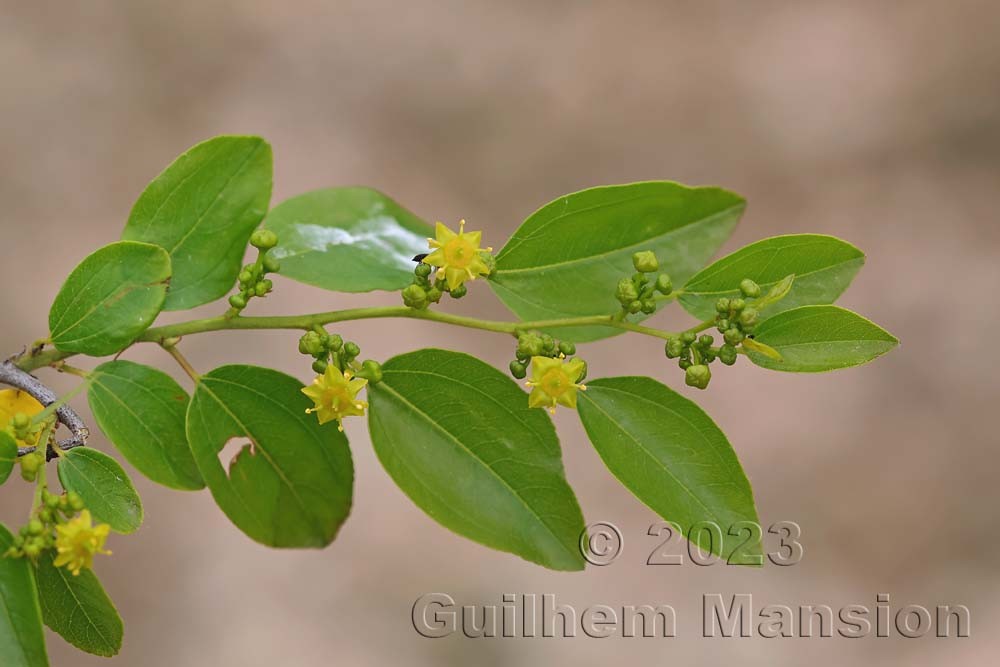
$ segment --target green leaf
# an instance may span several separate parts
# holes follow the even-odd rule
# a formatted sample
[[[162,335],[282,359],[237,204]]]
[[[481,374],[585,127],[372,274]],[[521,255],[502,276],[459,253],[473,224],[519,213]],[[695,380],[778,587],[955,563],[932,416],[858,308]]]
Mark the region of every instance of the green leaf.
[[[64,489],[78,493],[96,521],[108,523],[114,531],[124,534],[132,533],[139,528],[143,519],[143,508],[139,497],[129,478],[118,462],[104,453],[89,447],[78,447],[67,452],[59,458],[58,476]]]
[[[315,416],[304,412],[313,405],[300,391],[304,386],[296,379],[271,369],[230,364],[201,376],[187,413],[187,436],[199,468],[219,507],[249,537],[268,546],[297,548],[310,547],[320,548],[330,544],[349,513],[352,497],[353,467],[346,437],[333,422],[320,427]],[[219,453],[232,440],[241,447],[229,465],[228,475],[219,460]]]
[[[414,503],[446,528],[494,549],[514,553],[530,561],[556,570],[579,570],[585,567],[578,542],[585,526],[578,503],[564,476],[558,439],[548,416],[543,410],[527,408],[527,395],[510,379],[492,367],[468,355],[436,349],[426,349],[395,357],[383,365],[383,380],[369,389],[369,423],[373,446],[386,471]]]
[[[191,308],[220,298],[233,286],[240,269],[249,238],[266,213],[270,199],[272,183],[272,155],[270,146],[259,136],[220,136],[198,144],[180,156],[147,186],[133,207],[122,238],[158,244],[170,253],[174,272],[164,310],[181,310]]]
[[[767,369],[792,372],[821,372],[856,366],[869,362],[887,352],[898,344],[898,339],[877,325],[849,310],[833,305],[804,306],[783,312],[767,319],[756,328],[753,339],[776,350],[782,356],[780,361],[748,349],[747,355],[753,363]]]
[[[21,558],[7,558],[1,556],[13,545],[13,536],[4,526],[0,524],[0,663],[6,667],[48,667],[41,613],[33,571],[28,560]]]
[[[162,248],[145,243],[115,242],[99,249],[87,257],[71,272],[55,298],[49,313],[50,338],[60,351],[98,356],[114,354],[131,344],[153,322],[163,305],[171,273],[170,258]]]
[[[182,490],[198,490],[205,486],[187,443],[185,428],[185,418],[189,397],[182,387],[170,376],[154,368],[127,361],[113,361],[101,365],[94,370],[88,393],[90,407],[100,428],[130,463],[151,480],[171,488]]]
[[[551,202],[528,217],[496,256],[496,269],[489,281],[498,297],[523,320],[611,314],[621,308],[614,296],[615,286],[622,277],[633,274],[632,253],[642,250],[654,250],[662,268],[678,285],[699,269],[728,238],[744,209],[745,201],[736,194],[714,187],[689,187],[665,181],[598,187],[570,194]],[[559,336],[579,342],[617,335],[622,331],[606,327],[584,327],[560,330]]]
[[[0,430],[0,484],[6,482],[17,460],[18,452],[18,448],[16,440],[5,430]]]
[[[734,530],[740,522],[758,522],[751,487],[727,438],[706,413],[690,400],[649,377],[616,377],[597,379],[587,383],[587,391],[579,393],[578,411],[589,438],[608,468],[623,485],[660,516],[679,525],[683,534],[703,549],[729,559],[738,548],[742,554],[757,555],[761,553],[759,544],[743,544],[747,539]],[[716,522],[724,538],[719,542],[711,538],[709,531],[690,531],[691,527],[705,521]]]
[[[40,556],[36,570],[38,592],[44,621],[47,626],[76,648],[91,654],[107,657],[115,656],[121,648],[123,636],[123,623],[112,602],[107,595],[97,577],[91,569],[82,569],[76,577],[66,569],[53,564],[54,554],[49,550]]]
[[[859,249],[847,242],[831,236],[812,234],[800,234],[772,237],[748,245],[702,269],[685,284],[679,301],[688,312],[701,320],[715,316],[715,302],[721,297],[730,298],[740,296],[739,284],[743,279],[748,278],[758,283],[764,293],[790,274],[794,274],[794,281],[787,295],[778,302],[767,307],[765,311],[768,316],[802,305],[832,303],[844,292],[864,263],[865,256]]]
[[[312,191],[282,202],[269,213],[264,225],[279,236],[279,244],[271,254],[281,262],[280,274],[298,281],[333,291],[352,292],[402,289],[413,281],[414,255],[427,251],[427,238],[435,234],[431,226],[378,191],[361,187],[340,187]]]

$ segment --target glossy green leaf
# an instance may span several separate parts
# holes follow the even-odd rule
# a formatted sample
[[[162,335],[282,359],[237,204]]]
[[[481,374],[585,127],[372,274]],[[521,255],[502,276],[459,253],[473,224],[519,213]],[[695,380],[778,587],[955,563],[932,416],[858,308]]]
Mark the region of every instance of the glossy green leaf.
[[[280,274],[298,281],[333,291],[352,292],[401,289],[413,281],[414,255],[428,251],[427,239],[435,233],[430,225],[378,191],[362,187],[341,187],[316,190],[284,201],[269,212],[264,225],[278,235],[280,243],[271,254],[281,263]]]
[[[92,569],[82,569],[78,575],[74,575],[64,567],[55,567],[53,563],[53,552],[45,552],[39,559],[36,570],[38,592],[43,618],[46,625],[73,646],[88,653],[106,657],[115,656],[121,648],[123,636],[123,623],[117,611]]]
[[[492,367],[468,355],[436,349],[426,349],[395,357],[383,365],[384,379],[369,390],[369,423],[373,446],[386,471],[414,503],[446,528],[487,546],[518,555],[530,561],[557,570],[580,570],[585,565],[577,542],[585,527],[579,505],[565,478],[558,440],[548,415],[542,410],[527,408],[527,395],[510,379]]]
[[[640,500],[662,517],[679,525],[684,535],[704,549],[728,559],[738,550],[740,555],[760,555],[760,544],[746,544],[746,537],[735,530],[741,522],[758,522],[750,485],[727,438],[706,413],[694,403],[660,383],[648,377],[616,377],[597,379],[587,383],[587,391],[579,393],[578,412],[588,435],[603,461],[616,478]],[[689,531],[700,522],[714,522],[720,528],[723,540],[716,542],[708,531]]]
[[[0,484],[6,482],[17,460],[18,452],[18,448],[16,440],[5,430],[0,430]]]
[[[780,361],[750,350],[746,355],[757,365],[768,369],[792,372],[821,372],[856,366],[869,362],[887,352],[898,344],[898,339],[874,323],[849,310],[833,305],[804,306],[783,312],[767,319],[756,328],[753,339],[776,350],[783,357]]]
[[[774,285],[790,274],[794,274],[794,281],[787,295],[779,301],[766,308],[765,315],[770,315],[803,305],[832,303],[844,292],[864,263],[865,256],[857,247],[835,237],[815,234],[801,234],[772,237],[748,245],[702,269],[685,284],[679,301],[686,310],[699,319],[714,317],[716,300],[723,297],[730,298],[740,296],[739,284],[746,277],[758,283],[765,294]]]
[[[173,265],[173,277],[164,310],[184,310],[218,299],[233,287],[240,269],[250,235],[264,217],[270,201],[272,181],[272,155],[270,146],[261,138],[250,136],[220,136],[198,144],[180,156],[147,186],[134,205],[121,238],[157,244],[169,252]]]
[[[33,572],[28,560],[0,557],[0,665],[7,667],[47,667],[48,663],[39,600]],[[4,526],[0,524],[0,556],[13,545],[13,536]]]
[[[252,539],[272,547],[320,548],[330,544],[349,513],[352,497],[353,467],[346,437],[333,422],[320,426],[315,415],[304,412],[313,404],[300,392],[303,386],[297,379],[270,369],[252,366],[232,365],[218,368],[201,377],[187,413],[187,436],[199,468],[218,505],[235,524]],[[229,464],[228,475],[218,456],[230,440],[240,448]]]
[[[103,247],[88,256],[71,272],[55,298],[49,313],[50,338],[60,351],[99,356],[114,354],[131,344],[154,320],[162,308],[171,274],[170,258],[163,249],[150,244],[133,242],[116,242]]]
[[[498,297],[523,320],[612,314],[621,307],[614,297],[615,284],[623,277],[634,273],[631,257],[635,251],[654,250],[662,268],[679,285],[705,263],[731,234],[746,204],[740,196],[715,187],[689,187],[670,182],[643,182],[624,185],[598,187],[563,196],[536,211],[523,223],[496,256],[496,269],[489,281]],[[593,340],[618,334],[622,331],[606,327],[581,327],[560,330],[557,335],[575,341]]]
[[[67,452],[59,458],[58,477],[64,489],[79,494],[95,521],[109,524],[114,531],[125,534],[131,533],[138,529],[143,519],[143,508],[139,497],[131,481],[119,463],[106,454],[89,447],[78,447]]]
[[[205,485],[187,443],[185,429],[185,416],[190,397],[170,375],[151,367],[127,361],[112,361],[101,365],[95,369],[88,393],[89,404],[99,426],[113,444],[134,467],[151,480],[171,488],[182,490],[199,490]]]

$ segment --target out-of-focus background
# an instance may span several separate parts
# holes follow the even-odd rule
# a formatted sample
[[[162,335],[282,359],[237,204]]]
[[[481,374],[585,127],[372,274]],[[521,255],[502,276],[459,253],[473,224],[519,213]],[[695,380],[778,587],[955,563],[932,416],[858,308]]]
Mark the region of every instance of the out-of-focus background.
[[[111,539],[114,556],[98,560],[97,571],[126,620],[125,648],[113,664],[159,666],[659,664],[838,665],[981,663],[1000,650],[1000,604],[996,414],[1000,233],[996,210],[1000,179],[1000,4],[983,0],[892,2],[382,2],[232,2],[1,2],[0,7],[0,286],[0,352],[9,355],[45,333],[48,304],[71,267],[97,246],[117,239],[132,203],[147,182],[186,147],[218,133],[257,133],[269,139],[275,152],[274,202],[316,187],[358,183],[378,187],[430,221],[464,218],[497,248],[528,213],[558,195],[592,185],[661,178],[728,187],[748,197],[750,207],[725,252],[768,235],[816,231],[844,237],[868,252],[868,262],[841,303],[874,318],[901,338],[902,346],[870,366],[817,377],[770,373],[744,364],[717,374],[710,391],[695,396],[729,435],[754,486],[762,522],[795,521],[803,526],[804,560],[793,568],[649,567],[644,562],[657,543],[645,530],[656,518],[606,472],[571,411],[557,417],[567,471],[589,521],[612,521],[623,529],[626,550],[613,565],[572,574],[553,573],[454,536],[425,516],[393,485],[372,454],[363,419],[347,422],[357,474],[353,514],[330,549],[312,552],[279,552],[253,544],[227,521],[207,493],[169,492],[135,475],[147,512],[139,534]],[[574,606],[670,603],[680,617],[676,639],[420,639],[410,625],[410,606],[426,592],[449,592],[461,604],[500,604],[503,593],[549,593]],[[876,593],[890,593],[893,605],[967,604],[973,613],[971,639],[701,639],[701,594],[753,593],[758,604],[875,605]],[[494,335],[420,323],[378,321],[341,327],[375,359],[429,344],[468,351],[504,367],[511,353]],[[310,374],[290,332],[197,335],[183,345],[200,370],[229,362],[264,362],[307,380]],[[614,340],[586,347],[592,376],[649,373],[694,397],[654,340]],[[257,313],[323,310],[357,303],[398,303],[394,293],[344,297],[278,279],[275,298],[252,307]],[[29,508],[28,488],[15,477],[0,492],[0,521],[19,525]],[[470,298],[442,305],[450,311],[507,317],[484,284],[473,284]],[[53,665],[86,667],[106,663],[76,652],[49,633]],[[140,345],[126,357],[173,368],[163,351]],[[45,369],[39,373],[63,390],[74,383]]]

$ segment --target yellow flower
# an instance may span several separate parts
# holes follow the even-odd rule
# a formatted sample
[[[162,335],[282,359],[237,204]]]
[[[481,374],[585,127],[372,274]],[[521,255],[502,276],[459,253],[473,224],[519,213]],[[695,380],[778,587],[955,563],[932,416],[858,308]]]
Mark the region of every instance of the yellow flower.
[[[429,245],[434,251],[424,258],[424,262],[438,268],[437,277],[446,279],[448,287],[451,291],[462,285],[465,280],[473,280],[478,276],[485,276],[489,274],[489,268],[481,256],[481,251],[492,252],[492,248],[480,248],[481,232],[464,232],[465,220],[461,220],[458,234],[447,228],[442,222],[437,222],[435,227],[436,239],[428,239]]]
[[[61,525],[56,526],[56,548],[58,554],[53,564],[57,567],[64,566],[76,576],[80,573],[81,569],[92,567],[94,554],[110,555],[112,553],[103,548],[110,529],[109,524],[92,525],[92,519],[89,510],[83,510],[78,516]]]
[[[529,396],[529,407],[547,407],[553,414],[557,404],[575,409],[577,402],[577,390],[586,390],[585,386],[577,382],[585,367],[583,360],[576,358],[567,361],[563,358],[554,358],[535,356],[531,360],[532,377],[526,383],[532,390]]]
[[[33,417],[44,409],[38,401],[26,392],[14,389],[0,390],[0,429],[7,428],[16,414],[23,413],[29,417]],[[35,442],[21,441],[22,446],[34,446]],[[37,436],[33,436],[33,440],[37,440]]]
[[[333,364],[329,364],[322,375],[317,376],[311,385],[300,390],[315,403],[315,407],[307,409],[307,413],[316,412],[321,425],[333,420],[337,420],[339,430],[343,431],[342,418],[348,416],[362,416],[369,403],[355,399],[357,394],[367,383],[367,379],[353,378],[349,371],[342,372]]]

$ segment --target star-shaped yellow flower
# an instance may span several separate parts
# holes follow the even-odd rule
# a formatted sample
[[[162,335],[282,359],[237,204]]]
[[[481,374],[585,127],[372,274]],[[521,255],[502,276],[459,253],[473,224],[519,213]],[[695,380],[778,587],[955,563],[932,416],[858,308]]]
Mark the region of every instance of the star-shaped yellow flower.
[[[57,557],[54,562],[55,567],[66,567],[74,576],[78,576],[82,568],[92,568],[94,554],[110,555],[112,553],[103,548],[110,529],[108,524],[93,525],[89,510],[83,510],[78,516],[61,525],[56,526],[57,535],[56,540]]]
[[[368,405],[366,401],[356,400],[357,393],[367,385],[367,379],[353,378],[349,371],[342,372],[333,364],[329,364],[322,375],[317,376],[311,385],[300,390],[315,403],[315,407],[307,409],[307,413],[317,413],[320,425],[337,419],[339,430],[343,431],[342,418],[348,416],[362,416]]]
[[[446,279],[449,290],[455,289],[468,280],[473,280],[479,276],[489,275],[489,268],[481,256],[481,251],[492,252],[492,248],[480,248],[482,231],[464,232],[465,220],[461,220],[459,232],[457,234],[440,222],[435,223],[436,239],[428,239],[429,247],[435,250],[422,260],[432,266],[438,267],[437,277]]]
[[[583,360],[576,358],[567,361],[562,358],[554,358],[535,356],[531,359],[532,378],[526,383],[532,390],[529,396],[529,407],[546,407],[554,414],[556,404],[575,409],[577,402],[577,390],[586,390],[585,385],[577,383],[585,367]]]

